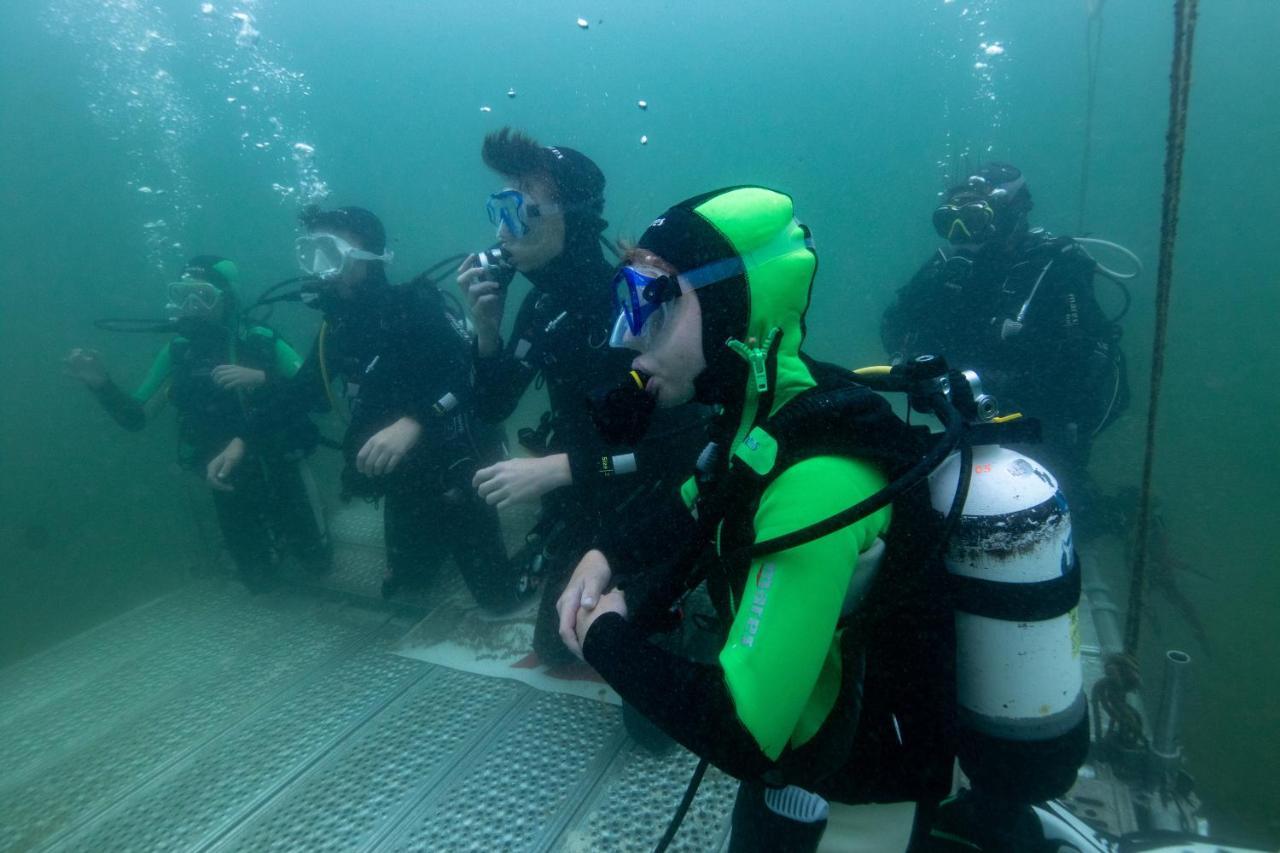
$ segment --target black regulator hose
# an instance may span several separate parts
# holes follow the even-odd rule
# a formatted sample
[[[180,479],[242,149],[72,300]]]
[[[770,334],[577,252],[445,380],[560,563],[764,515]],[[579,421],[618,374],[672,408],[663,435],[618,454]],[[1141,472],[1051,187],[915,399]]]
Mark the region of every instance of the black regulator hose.
[[[930,402],[930,408],[943,424],[944,432],[932,449],[918,462],[884,488],[860,502],[826,519],[794,532],[756,543],[745,550],[751,559],[780,552],[814,541],[859,521],[886,506],[929,476],[962,443],[966,430],[964,418],[944,395],[936,395]],[[956,500],[958,505],[963,506],[963,500]],[[954,504],[951,512],[957,512]]]
[[[942,530],[938,548],[939,552],[945,554],[951,536],[961,517],[972,479],[973,465],[973,451],[972,444],[968,441],[963,441],[960,446],[960,469],[958,473],[957,484],[953,500]]]
[[[709,765],[708,759],[702,758],[698,763],[676,811],[673,815],[664,834],[654,849],[654,853],[665,853],[678,831],[694,799]]]
[[[251,308],[257,307],[281,301],[289,301],[299,297],[294,294],[288,294],[278,297],[272,298],[278,291],[287,286],[295,283],[315,280],[315,276],[307,275],[302,275],[285,279],[270,286],[262,293]]]
[[[151,318],[101,318],[93,321],[93,326],[103,331],[134,333],[172,333],[177,331],[177,324],[171,320]]]

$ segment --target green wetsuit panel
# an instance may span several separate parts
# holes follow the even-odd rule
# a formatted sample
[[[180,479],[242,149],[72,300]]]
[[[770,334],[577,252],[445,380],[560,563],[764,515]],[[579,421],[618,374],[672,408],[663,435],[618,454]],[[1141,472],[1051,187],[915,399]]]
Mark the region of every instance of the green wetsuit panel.
[[[841,665],[837,626],[858,556],[887,530],[892,510],[888,506],[860,521],[817,540],[755,561],[751,566],[720,661],[738,716],[767,757],[777,760],[789,743],[799,746],[814,736],[829,714],[840,689]],[[843,510],[884,488],[888,481],[872,464],[841,457],[822,456],[801,461],[780,474],[764,491],[755,516],[756,542],[801,529]]]
[[[272,330],[260,326],[256,326],[249,330],[248,334],[255,335],[274,341],[274,368],[280,377],[288,379],[294,376],[303,363],[302,357],[282,338],[276,335]]]
[[[131,395],[138,403],[145,404],[151,400],[169,378],[173,368],[173,364],[171,351],[172,341],[165,344],[155,358],[144,380]]]

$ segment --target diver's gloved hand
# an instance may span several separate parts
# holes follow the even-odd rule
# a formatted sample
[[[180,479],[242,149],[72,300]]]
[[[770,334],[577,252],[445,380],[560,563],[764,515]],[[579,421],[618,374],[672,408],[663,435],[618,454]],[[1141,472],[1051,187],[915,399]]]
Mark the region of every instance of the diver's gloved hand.
[[[74,377],[93,390],[101,389],[111,381],[98,351],[91,349],[74,348],[63,361],[66,375]]]
[[[211,377],[218,386],[227,390],[249,390],[260,387],[266,383],[266,376],[265,371],[231,364],[223,364],[215,367],[211,372]]]
[[[415,419],[405,416],[371,436],[358,453],[356,459],[356,467],[358,472],[366,476],[378,476],[393,472],[417,443],[422,434],[422,427]]]
[[[605,555],[596,549],[586,553],[575,569],[556,606],[559,617],[559,634],[568,649],[581,659],[582,652],[577,630],[580,614],[590,611],[596,607],[612,579],[612,570]]]
[[[478,353],[483,357],[489,357],[497,354],[500,343],[500,333],[506,298],[506,292],[503,286],[490,278],[486,270],[480,266],[476,254],[467,257],[459,268],[457,282],[469,305],[476,333]]]
[[[234,487],[230,481],[232,475],[245,456],[246,450],[245,442],[238,437],[232,439],[223,451],[213,458],[206,467],[206,478],[211,488],[217,491],[228,492],[234,491]]]
[[[561,453],[539,458],[517,458],[502,461],[477,472],[472,483],[480,497],[501,510],[515,504],[537,500],[545,493],[572,483],[572,474],[567,454]]]

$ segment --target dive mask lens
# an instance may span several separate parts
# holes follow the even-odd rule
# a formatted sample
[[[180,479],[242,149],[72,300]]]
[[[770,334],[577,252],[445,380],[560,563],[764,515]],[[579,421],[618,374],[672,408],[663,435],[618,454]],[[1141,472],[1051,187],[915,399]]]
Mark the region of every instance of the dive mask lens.
[[[515,240],[524,237],[529,229],[526,214],[525,196],[515,189],[505,189],[491,194],[486,204],[486,210],[491,224],[501,232],[504,227]]]
[[[320,278],[330,278],[339,274],[345,265],[347,257],[354,251],[353,247],[334,235],[326,234],[314,234],[297,238],[295,245],[298,262],[303,271]]]
[[[613,347],[627,347],[629,341],[645,340],[650,341],[657,335],[665,324],[670,302],[681,294],[679,284],[675,278],[655,268],[642,266],[623,266],[615,275],[612,287],[615,305],[619,312],[610,342]]]
[[[165,307],[173,320],[179,317],[190,318],[206,317],[215,310],[221,297],[221,291],[210,283],[197,280],[185,280],[171,283],[167,287],[168,303]]]
[[[978,242],[985,239],[994,220],[994,210],[984,201],[960,204],[944,204],[935,210],[933,216],[933,224],[938,234],[952,243]]]

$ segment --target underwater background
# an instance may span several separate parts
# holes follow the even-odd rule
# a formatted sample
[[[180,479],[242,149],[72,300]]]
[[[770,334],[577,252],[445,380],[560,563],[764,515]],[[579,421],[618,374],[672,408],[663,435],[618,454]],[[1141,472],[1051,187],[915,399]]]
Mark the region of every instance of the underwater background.
[[[191,254],[223,253],[239,263],[246,296],[294,274],[295,211],[306,201],[367,206],[384,218],[396,256],[392,278],[403,280],[440,258],[492,242],[483,201],[498,184],[478,158],[482,135],[507,123],[589,154],[607,174],[609,234],[633,238],[670,203],[715,186],[758,182],[790,192],[817,241],[821,266],[808,329],[811,353],[850,365],[883,361],[877,328],[883,307],[938,243],[928,217],[948,174],[991,157],[1023,168],[1036,203],[1032,221],[1059,233],[1097,235],[1129,246],[1147,263],[1124,326],[1134,404],[1096,445],[1092,469],[1107,488],[1137,485],[1141,472],[1168,100],[1173,4],[1143,0],[881,0],[877,2],[538,2],[493,4],[430,2],[29,0],[0,4],[0,369],[0,665],[9,663],[182,584],[209,559],[208,496],[175,462],[172,415],[138,435],[121,432],[60,366],[71,346],[97,347],[122,388],[141,380],[160,339],[101,332],[91,322],[101,316],[161,317],[165,285]],[[1156,590],[1142,640],[1149,687],[1157,687],[1163,650],[1184,647],[1196,661],[1184,746],[1217,829],[1280,839],[1280,672],[1275,631],[1280,624],[1279,489],[1280,272],[1276,260],[1280,189],[1280,7],[1272,0],[1217,0],[1201,4],[1155,479],[1178,585],[1200,612],[1209,648]],[[1101,23],[1087,206],[1080,222],[1089,12]],[[317,315],[284,306],[271,319],[300,349],[310,343]],[[1104,307],[1119,309],[1120,293],[1098,280]],[[1128,567],[1112,566],[1117,596]],[[535,400],[516,419],[537,415]]]

